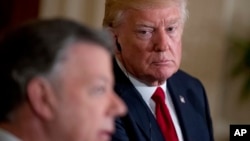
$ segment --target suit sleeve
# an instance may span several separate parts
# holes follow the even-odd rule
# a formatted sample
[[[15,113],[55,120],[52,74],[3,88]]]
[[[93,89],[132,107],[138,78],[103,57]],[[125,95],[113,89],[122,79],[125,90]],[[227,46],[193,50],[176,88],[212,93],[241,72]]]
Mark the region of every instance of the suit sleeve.
[[[206,92],[204,87],[200,80],[196,79],[194,80],[196,80],[195,84],[197,88],[199,88],[200,91],[199,91],[201,95],[200,94],[200,98],[199,98],[202,104],[200,105],[202,106],[196,106],[197,108],[201,108],[201,107],[203,108],[197,111],[205,111],[200,115],[203,115],[204,119],[205,123],[206,121],[207,128],[209,135],[209,141],[214,141],[213,130],[212,121],[210,113],[209,105]]]
[[[213,131],[212,120],[210,114],[209,104],[208,101],[204,87],[202,85],[204,96],[205,106],[206,110],[205,108],[206,112],[206,119],[209,132],[210,136],[210,141],[214,141]]]

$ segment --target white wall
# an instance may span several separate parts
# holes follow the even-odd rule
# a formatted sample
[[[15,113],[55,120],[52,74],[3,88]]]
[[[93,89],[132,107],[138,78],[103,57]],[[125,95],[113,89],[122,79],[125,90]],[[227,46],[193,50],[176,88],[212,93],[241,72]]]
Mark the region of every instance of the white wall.
[[[103,16],[104,14],[104,8],[105,0],[41,0],[40,9],[40,17],[42,18],[46,18],[63,17],[72,19],[83,23],[92,27],[99,28],[101,28]]]
[[[250,99],[244,102],[238,100],[239,92],[242,83],[242,79],[234,79],[230,78],[229,74],[232,68],[232,62],[234,62],[236,57],[229,49],[229,36],[248,37],[249,40],[250,26],[250,8],[249,10],[250,0],[190,0],[189,3],[190,17],[187,23],[184,38],[184,47],[182,68],[200,79],[204,83],[209,99],[214,125],[214,129],[216,140],[229,140],[229,124],[250,124]]]

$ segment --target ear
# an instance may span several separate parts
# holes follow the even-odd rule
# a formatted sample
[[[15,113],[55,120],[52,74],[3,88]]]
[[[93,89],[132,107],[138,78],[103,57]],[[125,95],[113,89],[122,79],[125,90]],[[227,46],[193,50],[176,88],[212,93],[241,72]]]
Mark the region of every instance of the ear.
[[[52,87],[46,79],[41,77],[35,77],[28,83],[27,88],[27,95],[30,105],[32,109],[36,115],[44,120],[50,120],[54,118],[55,114],[56,102],[57,102],[55,94],[52,89]]]
[[[121,50],[121,45],[119,43],[118,38],[118,34],[117,30],[119,30],[117,28],[107,27],[104,29],[106,30],[112,35],[114,44],[116,46],[115,49],[115,54],[120,54],[122,49]]]
[[[105,29],[109,34],[110,32],[111,37],[112,35],[113,41],[116,41],[117,38],[116,29],[115,29],[111,27],[105,27]]]

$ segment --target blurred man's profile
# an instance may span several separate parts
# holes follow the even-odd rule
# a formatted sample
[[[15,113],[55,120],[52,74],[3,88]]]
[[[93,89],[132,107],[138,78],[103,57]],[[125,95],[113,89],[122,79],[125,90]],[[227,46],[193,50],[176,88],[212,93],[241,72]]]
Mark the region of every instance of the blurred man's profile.
[[[45,20],[33,22],[22,26],[11,33],[2,40],[0,46],[0,62],[1,66],[0,73],[0,86],[1,90],[0,99],[0,141],[108,141],[114,130],[114,118],[125,114],[126,108],[123,103],[113,91],[113,79],[111,59],[112,44],[110,42],[109,36],[100,31],[96,31],[74,22],[61,19],[56,19],[52,20]]]

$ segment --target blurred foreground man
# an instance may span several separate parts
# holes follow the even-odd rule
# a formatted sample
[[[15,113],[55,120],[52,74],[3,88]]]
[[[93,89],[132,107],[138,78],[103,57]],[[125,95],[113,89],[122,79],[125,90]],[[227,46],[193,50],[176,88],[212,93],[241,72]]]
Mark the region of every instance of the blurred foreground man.
[[[113,141],[213,141],[212,122],[210,116],[209,106],[204,88],[200,81],[179,69],[181,61],[182,47],[182,35],[185,22],[187,17],[186,0],[106,0],[105,10],[105,14],[103,22],[103,26],[112,32],[116,46],[114,63],[115,81],[115,91],[125,102],[128,108],[128,114],[124,117],[117,119],[116,126],[116,132],[113,137]]]
[[[55,20],[49,20],[39,21],[27,24],[19,28],[6,37],[0,44],[0,62],[1,66],[0,73],[0,85],[1,89],[0,100],[0,141],[108,141],[114,130],[114,118],[125,114],[126,110],[125,106],[113,91],[113,79],[111,63],[111,45],[106,41],[110,40],[106,34],[92,30],[73,22],[60,19]]]

